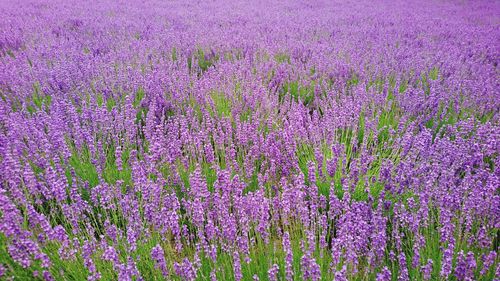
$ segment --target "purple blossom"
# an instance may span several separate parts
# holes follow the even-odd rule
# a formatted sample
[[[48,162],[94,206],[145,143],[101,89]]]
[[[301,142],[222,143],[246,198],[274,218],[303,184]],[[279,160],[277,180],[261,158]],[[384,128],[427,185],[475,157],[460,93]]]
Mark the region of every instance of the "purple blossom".
[[[430,280],[433,269],[433,260],[429,259],[427,263],[421,267],[421,269],[423,276],[424,280]]]
[[[239,281],[242,280],[243,274],[242,276],[241,267],[240,255],[236,250],[233,254],[233,260],[234,276],[235,280]]]
[[[382,268],[381,272],[378,273],[376,279],[378,281],[387,281],[391,280],[392,273],[391,272],[387,267],[383,267],[385,268]]]
[[[293,266],[293,253],[291,247],[289,233],[285,232],[283,236],[283,248],[285,252],[286,256],[285,257],[285,269],[286,277],[288,280],[292,280],[294,275]]]
[[[195,269],[189,259],[185,258],[181,264],[177,263],[174,263],[174,267],[175,273],[183,279],[186,280],[195,280],[196,278],[197,273],[196,273]]]
[[[278,280],[279,266],[277,264],[273,264],[268,271],[268,277],[270,281],[276,281]]]

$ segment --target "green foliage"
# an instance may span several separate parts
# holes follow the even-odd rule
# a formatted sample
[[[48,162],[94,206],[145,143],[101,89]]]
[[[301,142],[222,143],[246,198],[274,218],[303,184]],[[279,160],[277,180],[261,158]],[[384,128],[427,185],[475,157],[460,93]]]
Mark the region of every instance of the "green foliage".
[[[52,101],[52,97],[50,95],[46,95],[42,92],[40,83],[36,81],[33,85],[33,94],[27,99],[26,104],[27,104],[26,108],[28,112],[32,114],[39,110],[43,110],[43,109],[47,110],[50,106]]]
[[[145,95],[145,92],[143,88],[141,87],[139,87],[134,97],[134,100],[133,105],[135,108],[139,107],[140,103],[143,99]]]
[[[215,113],[219,118],[224,117],[230,117],[232,114],[231,110],[232,108],[232,104],[231,99],[224,94],[224,93],[216,91],[212,91],[211,96],[212,101],[214,105],[214,109]]]
[[[294,102],[302,102],[303,105],[307,106],[313,102],[315,97],[314,93],[315,87],[315,82],[313,81],[306,85],[301,84],[301,82],[297,80],[293,81],[285,82],[282,87],[278,94],[279,94],[279,102],[281,103],[285,100],[285,95],[289,94]]]
[[[276,54],[275,54],[274,58],[276,62],[282,64],[282,63],[286,63],[290,64],[290,56],[288,54],[284,53],[278,53]]]

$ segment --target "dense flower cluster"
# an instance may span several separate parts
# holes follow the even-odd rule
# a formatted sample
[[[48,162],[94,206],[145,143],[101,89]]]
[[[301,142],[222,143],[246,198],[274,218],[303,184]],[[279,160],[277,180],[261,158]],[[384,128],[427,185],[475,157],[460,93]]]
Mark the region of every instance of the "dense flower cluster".
[[[498,250],[500,219],[500,164],[499,87],[500,31],[498,23],[499,2],[421,1],[271,1],[112,1],[0,1],[0,278],[55,280],[491,280],[500,277]]]

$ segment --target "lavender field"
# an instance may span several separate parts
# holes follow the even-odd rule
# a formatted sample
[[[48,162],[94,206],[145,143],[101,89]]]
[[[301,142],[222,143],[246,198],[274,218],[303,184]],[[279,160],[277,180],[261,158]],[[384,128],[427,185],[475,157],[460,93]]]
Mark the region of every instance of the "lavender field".
[[[116,1],[36,0],[24,1],[0,0],[0,280],[378,280],[500,280],[500,2],[496,1],[310,1],[171,1],[149,0]]]

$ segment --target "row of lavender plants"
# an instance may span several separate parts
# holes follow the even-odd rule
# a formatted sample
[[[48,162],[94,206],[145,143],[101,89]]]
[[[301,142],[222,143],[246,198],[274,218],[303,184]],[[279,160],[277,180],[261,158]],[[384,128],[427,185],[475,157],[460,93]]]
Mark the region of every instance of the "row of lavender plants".
[[[448,280],[494,280],[499,278],[500,177],[499,76],[500,43],[499,2],[478,1],[420,1],[416,3],[393,1],[183,1],[137,0],[127,1],[25,0],[0,2],[0,280]]]

